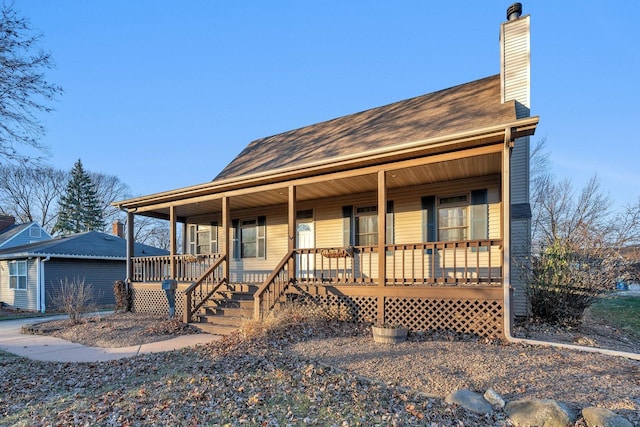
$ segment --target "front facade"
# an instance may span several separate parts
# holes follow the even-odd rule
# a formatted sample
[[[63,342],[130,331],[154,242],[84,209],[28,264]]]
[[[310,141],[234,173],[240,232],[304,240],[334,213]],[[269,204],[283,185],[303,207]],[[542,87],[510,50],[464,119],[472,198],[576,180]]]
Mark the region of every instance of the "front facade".
[[[400,323],[414,330],[445,329],[491,336],[502,335],[514,311],[527,311],[522,276],[516,273],[528,257],[528,137],[534,133],[539,118],[529,116],[529,17],[515,16],[501,26],[501,74],[252,142],[210,183],[119,202],[117,206],[128,212],[127,230],[131,246],[135,216],[144,215],[167,219],[171,225],[172,254],[162,258],[129,256],[128,273],[140,310],[161,303],[159,281],[169,278],[179,281],[178,310],[189,321],[207,300],[230,284],[255,285],[254,316],[258,318],[282,302],[293,299],[322,305],[344,319],[377,323]],[[177,224],[183,224],[183,242],[177,242]]]

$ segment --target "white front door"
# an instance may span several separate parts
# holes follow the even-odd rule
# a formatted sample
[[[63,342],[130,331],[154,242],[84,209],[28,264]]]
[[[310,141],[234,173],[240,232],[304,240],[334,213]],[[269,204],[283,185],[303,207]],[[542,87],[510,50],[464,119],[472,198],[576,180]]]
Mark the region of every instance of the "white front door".
[[[298,249],[309,249],[315,247],[314,234],[314,222],[306,220],[304,221],[299,220],[297,223],[297,236],[296,240]],[[313,277],[314,261],[314,254],[298,254],[296,262],[297,269],[296,276],[300,278]]]

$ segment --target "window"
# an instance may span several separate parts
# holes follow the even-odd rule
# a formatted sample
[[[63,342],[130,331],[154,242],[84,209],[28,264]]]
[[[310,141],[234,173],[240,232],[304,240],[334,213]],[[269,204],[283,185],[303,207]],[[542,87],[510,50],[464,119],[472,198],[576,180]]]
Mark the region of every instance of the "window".
[[[350,206],[343,206],[343,245],[346,246],[354,245],[359,246],[374,246],[378,245],[378,211],[377,206],[354,207]],[[386,214],[386,230],[385,243],[390,244],[394,243],[394,214],[393,201],[387,201]]]
[[[233,220],[233,256],[235,259],[244,258],[251,258],[266,259],[266,217],[260,216],[254,219]]]
[[[467,240],[468,232],[468,195],[462,195],[464,196],[444,197],[439,198],[438,215],[438,241],[456,241]]]
[[[204,254],[217,253],[218,249],[217,239],[218,231],[217,222],[212,222],[211,225],[189,225],[189,253],[194,254]]]
[[[27,261],[10,261],[9,264],[9,288],[16,290],[27,290]]]
[[[479,240],[488,238],[488,206],[487,189],[471,191],[469,194],[442,197],[428,196],[422,198],[423,220],[423,238],[424,242],[441,241]]]
[[[355,246],[374,246],[378,244],[378,229],[377,206],[370,206],[368,207],[359,207],[355,209]]]

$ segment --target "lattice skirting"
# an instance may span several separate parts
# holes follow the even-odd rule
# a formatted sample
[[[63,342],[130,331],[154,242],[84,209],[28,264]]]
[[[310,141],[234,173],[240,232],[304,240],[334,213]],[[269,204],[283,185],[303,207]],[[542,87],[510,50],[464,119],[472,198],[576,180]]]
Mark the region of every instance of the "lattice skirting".
[[[503,337],[504,308],[502,300],[488,300],[467,298],[463,297],[456,298],[376,296],[333,294],[329,291],[325,294],[313,294],[304,292],[297,294],[292,298],[302,302],[324,305],[332,316],[357,322],[400,324],[408,328],[412,331],[449,331],[468,334],[472,334],[484,337]]]
[[[134,285],[132,288],[132,312],[145,313],[151,313],[161,315],[168,315],[169,311],[169,306],[165,291],[161,289],[155,289]],[[175,315],[182,319],[182,315],[184,300],[184,294],[182,290],[178,289],[175,296]]]

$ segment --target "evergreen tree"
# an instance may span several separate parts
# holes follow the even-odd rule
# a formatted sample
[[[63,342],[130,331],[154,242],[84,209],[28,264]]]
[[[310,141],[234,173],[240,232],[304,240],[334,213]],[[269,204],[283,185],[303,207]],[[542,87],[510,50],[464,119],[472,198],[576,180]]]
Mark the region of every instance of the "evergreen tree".
[[[53,230],[56,233],[64,235],[74,233],[96,230],[101,230],[104,226],[104,214],[101,209],[94,185],[89,175],[84,169],[80,159],[74,164],[65,192],[62,196],[59,203],[59,214],[57,222]]]

